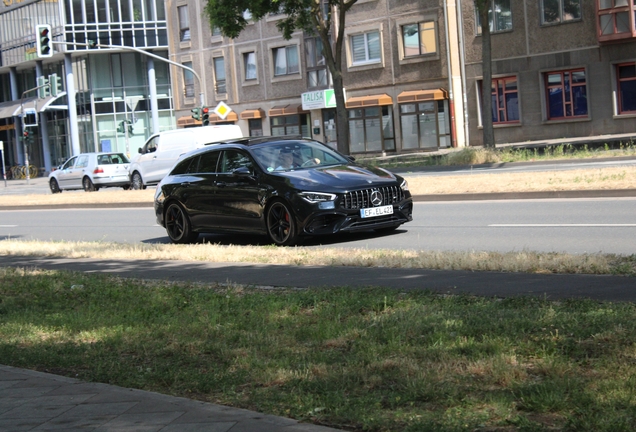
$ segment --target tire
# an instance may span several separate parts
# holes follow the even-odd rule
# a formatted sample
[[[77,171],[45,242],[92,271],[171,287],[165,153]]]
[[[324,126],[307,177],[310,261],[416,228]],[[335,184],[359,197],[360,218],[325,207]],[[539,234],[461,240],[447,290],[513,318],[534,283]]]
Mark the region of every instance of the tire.
[[[288,205],[281,201],[276,201],[267,209],[267,232],[269,237],[276,245],[283,246],[290,246],[296,244],[298,241],[298,228],[293,213],[288,206]]]
[[[82,183],[83,187],[86,192],[93,192],[98,190],[97,186],[96,188],[95,186],[89,177],[84,177]]]
[[[138,172],[134,172],[132,177],[131,184],[132,189],[137,190],[141,190],[146,189],[146,187],[143,182],[143,180],[141,176]]]
[[[60,193],[62,192],[56,179],[54,178],[52,178],[49,183],[50,189],[53,194]]]
[[[192,231],[192,227],[187,214],[183,208],[178,203],[171,203],[167,208],[165,215],[165,224],[167,233],[171,241],[178,244],[187,244],[195,242],[200,234]]]

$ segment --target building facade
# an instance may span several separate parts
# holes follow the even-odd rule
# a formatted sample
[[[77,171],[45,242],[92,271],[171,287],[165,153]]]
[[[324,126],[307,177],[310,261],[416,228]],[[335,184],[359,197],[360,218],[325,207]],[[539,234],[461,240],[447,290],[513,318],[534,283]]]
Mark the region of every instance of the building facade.
[[[168,58],[168,38],[165,3],[161,0],[5,0],[0,6],[0,138],[4,143],[6,165],[20,165],[28,161],[46,173],[73,154],[89,151],[118,151],[130,154],[136,151],[150,134],[176,127],[169,64],[161,60]],[[36,27],[39,23],[51,25],[52,56],[39,58],[36,52]],[[37,93],[37,86],[55,75],[59,80],[59,88],[54,90],[55,96]],[[33,110],[38,118],[37,126],[23,128],[22,113]],[[33,138],[28,141],[22,139],[26,130]],[[156,58],[141,54],[139,50],[152,53]],[[124,47],[111,49],[107,46]]]
[[[344,77],[350,133],[350,154],[396,153],[435,150],[457,145],[453,134],[451,65],[455,64],[456,76],[460,78],[458,53],[449,42],[449,33],[457,37],[457,15],[455,3],[436,0],[359,0],[346,14]],[[270,15],[256,23],[245,15],[249,23],[237,39],[228,39],[209,27],[201,2],[194,0],[167,0],[171,60],[199,71],[202,79],[196,81],[190,72],[173,68],[175,103],[178,127],[196,126],[190,111],[197,106],[199,92],[206,93],[208,106],[214,107],[222,101],[233,110],[228,117],[211,116],[213,122],[239,124],[245,135],[302,135],[317,139],[336,147],[336,112],[330,75],[321,52],[321,38],[299,30],[285,41],[276,25],[283,15]]]
[[[491,0],[492,61],[493,78],[491,88],[495,139],[497,144],[541,141],[557,139],[587,139],[626,140],[636,135],[636,2],[624,0],[540,0],[533,2],[518,0]],[[462,9],[464,38],[466,42],[464,54],[469,129],[468,134],[471,145],[482,145],[482,123],[481,94],[483,89],[481,40],[479,23],[472,1],[464,1]]]

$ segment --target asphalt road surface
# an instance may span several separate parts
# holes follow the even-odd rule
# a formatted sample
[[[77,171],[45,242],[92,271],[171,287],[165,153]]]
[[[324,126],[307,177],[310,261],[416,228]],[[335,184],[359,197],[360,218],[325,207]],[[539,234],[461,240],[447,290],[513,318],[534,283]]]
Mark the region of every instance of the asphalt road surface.
[[[595,199],[573,199],[431,202],[415,203],[414,221],[406,224],[393,234],[381,235],[371,232],[324,237],[310,238],[303,244],[310,247],[369,248],[457,251],[466,250],[564,252],[577,254],[603,252],[629,255],[636,253],[636,198],[599,198]],[[133,243],[169,243],[165,230],[155,224],[153,208],[121,208],[117,209],[72,209],[0,211],[0,238],[35,239],[46,241],[107,241]],[[267,237],[231,235],[204,235],[202,240],[224,244],[269,244]]]

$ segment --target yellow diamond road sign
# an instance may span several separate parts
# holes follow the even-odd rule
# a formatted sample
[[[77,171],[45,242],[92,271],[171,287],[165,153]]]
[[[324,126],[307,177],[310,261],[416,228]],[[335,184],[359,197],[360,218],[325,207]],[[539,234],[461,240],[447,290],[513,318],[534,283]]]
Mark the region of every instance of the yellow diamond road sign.
[[[232,110],[232,108],[228,106],[228,105],[221,101],[216,107],[213,112],[216,114],[223,120],[227,117]]]

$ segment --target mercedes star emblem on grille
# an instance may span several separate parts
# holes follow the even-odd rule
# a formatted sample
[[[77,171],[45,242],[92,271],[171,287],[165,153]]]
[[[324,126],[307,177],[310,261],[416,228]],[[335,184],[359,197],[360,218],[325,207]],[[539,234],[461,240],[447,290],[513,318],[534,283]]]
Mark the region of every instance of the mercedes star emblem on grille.
[[[382,204],[383,200],[383,197],[381,193],[377,190],[373,190],[371,193],[371,201],[374,206],[378,206]]]

